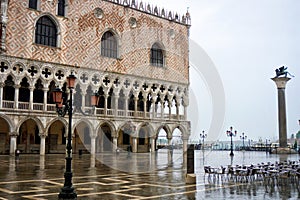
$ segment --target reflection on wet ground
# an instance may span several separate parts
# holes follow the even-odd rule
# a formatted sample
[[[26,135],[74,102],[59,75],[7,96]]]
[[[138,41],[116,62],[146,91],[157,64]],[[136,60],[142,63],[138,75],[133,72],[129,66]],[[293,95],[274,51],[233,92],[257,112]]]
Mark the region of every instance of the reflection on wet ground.
[[[267,154],[264,152],[235,152],[234,157],[230,157],[228,151],[195,151],[195,173],[197,177],[197,184],[185,184],[185,169],[181,151],[175,149],[171,156],[166,150],[161,150],[156,153],[138,154],[131,154],[129,155],[125,152],[118,154],[102,153],[95,157],[85,154],[81,156],[74,154],[73,161],[73,183],[78,195],[78,199],[111,199],[115,200],[120,199],[187,199],[296,199],[300,198],[297,184],[288,182],[285,184],[266,184],[262,181],[237,182],[216,180],[218,181],[209,181],[204,178],[204,166],[208,165],[212,166],[245,165],[255,164],[265,162],[272,162],[290,160],[299,160],[299,154],[283,155]],[[18,159],[8,156],[0,156],[0,199],[56,199],[64,180],[63,176],[65,167],[65,162],[64,155],[60,154],[42,156],[36,155],[24,154]]]

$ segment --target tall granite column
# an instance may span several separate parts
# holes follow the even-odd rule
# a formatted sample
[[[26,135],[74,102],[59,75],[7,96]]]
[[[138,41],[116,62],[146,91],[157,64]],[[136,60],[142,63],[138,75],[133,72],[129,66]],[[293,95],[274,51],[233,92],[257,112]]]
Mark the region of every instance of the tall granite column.
[[[282,148],[286,148],[287,146],[287,132],[286,113],[285,92],[285,89],[286,83],[291,79],[287,77],[275,77],[271,79],[276,83],[276,84],[278,92],[278,114],[279,132],[279,147]]]

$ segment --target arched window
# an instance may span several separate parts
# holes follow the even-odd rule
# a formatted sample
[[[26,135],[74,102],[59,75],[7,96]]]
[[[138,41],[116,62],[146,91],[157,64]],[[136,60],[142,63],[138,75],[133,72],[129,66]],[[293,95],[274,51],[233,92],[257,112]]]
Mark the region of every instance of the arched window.
[[[29,8],[33,9],[37,9],[38,5],[38,0],[29,0]]]
[[[29,102],[30,98],[30,92],[29,85],[28,81],[26,77],[24,77],[21,82],[20,84],[21,86],[19,89],[19,99],[17,99],[21,102]]]
[[[3,89],[3,97],[0,97],[1,98],[4,100],[13,101],[14,101],[15,89],[14,85],[16,84],[14,82],[12,76],[9,75],[6,80],[5,83],[5,85]]]
[[[151,65],[158,66],[163,66],[164,64],[164,60],[163,51],[160,46],[156,43],[154,44],[153,45],[151,49],[150,61]]]
[[[57,15],[61,16],[65,16],[65,0],[58,0],[58,4]]]
[[[44,45],[56,47],[57,41],[57,28],[54,22],[47,16],[42,16],[37,22],[35,32],[35,43]]]
[[[114,35],[109,31],[108,31],[104,33],[101,39],[101,55],[104,56],[113,58],[117,58],[117,41]]]

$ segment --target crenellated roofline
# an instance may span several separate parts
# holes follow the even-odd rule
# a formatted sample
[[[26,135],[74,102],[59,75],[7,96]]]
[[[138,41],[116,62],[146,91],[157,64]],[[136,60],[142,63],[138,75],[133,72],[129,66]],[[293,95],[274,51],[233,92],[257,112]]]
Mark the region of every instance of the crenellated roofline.
[[[167,10],[163,8],[161,9],[156,6],[151,5],[148,3],[139,2],[135,0],[104,0],[102,1],[110,2],[116,4],[136,10],[161,18],[171,21],[189,26],[191,25],[191,19],[190,15],[188,11],[187,12],[185,15],[180,16],[177,12],[175,13],[171,11],[167,11]]]

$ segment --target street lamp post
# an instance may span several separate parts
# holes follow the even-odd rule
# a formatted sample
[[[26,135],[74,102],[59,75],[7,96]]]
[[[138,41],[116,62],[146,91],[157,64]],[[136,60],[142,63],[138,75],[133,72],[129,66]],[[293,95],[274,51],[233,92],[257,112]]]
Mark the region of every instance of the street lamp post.
[[[254,141],[250,139],[248,140],[249,146],[249,150],[252,150],[252,144],[250,144]]]
[[[245,150],[245,145],[244,142],[246,138],[247,140],[247,135],[246,137],[245,133],[242,133],[240,137],[243,141],[243,150]]]
[[[232,137],[235,137],[237,135],[237,131],[235,129],[234,133],[232,130],[234,129],[231,127],[229,128],[231,129],[226,131],[227,136],[231,138],[231,149],[230,156],[234,156],[233,149],[233,142]]]
[[[203,130],[201,134],[200,132],[200,137],[202,140],[202,147],[203,145],[202,149],[204,150],[204,140],[207,136],[207,134],[203,133],[206,131]]]
[[[67,154],[65,160],[66,160],[66,164],[64,176],[65,179],[64,184],[58,196],[59,199],[77,199],[77,195],[73,186],[72,185],[72,178],[73,176],[71,166],[72,168],[72,121],[73,103],[72,94],[73,96],[73,91],[75,84],[76,77],[75,77],[72,72],[67,78],[67,85],[70,92],[69,96],[69,100],[64,101],[62,97],[63,93],[59,87],[53,90],[52,94],[53,100],[56,105],[57,112],[59,116],[64,117],[67,113],[69,117],[68,131],[67,140],[66,150]],[[95,95],[92,95],[91,100],[92,106],[95,106],[97,102],[97,98],[98,98],[97,94],[93,94]]]

